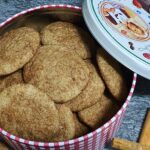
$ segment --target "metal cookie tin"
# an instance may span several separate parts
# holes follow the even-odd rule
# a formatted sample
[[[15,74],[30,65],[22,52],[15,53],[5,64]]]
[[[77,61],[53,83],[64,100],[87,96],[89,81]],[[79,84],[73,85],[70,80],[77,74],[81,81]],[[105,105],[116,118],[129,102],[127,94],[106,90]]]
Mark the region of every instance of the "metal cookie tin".
[[[63,141],[52,143],[53,142],[47,143],[34,141],[30,141],[30,139],[24,139],[21,137],[17,137],[0,128],[0,137],[1,137],[14,149],[19,150],[23,149],[36,150],[49,150],[47,149],[54,150],[73,150],[73,149],[77,150],[90,149],[97,150],[97,149],[101,150],[115,135],[115,134],[120,126],[120,125],[129,102],[130,101],[135,88],[137,75],[131,72],[126,74],[128,77],[130,73],[131,74],[131,78],[127,79],[127,83],[129,83],[129,87],[130,89],[129,94],[126,100],[119,111],[117,112],[115,116],[102,126],[100,127],[96,130],[84,136],[71,140],[67,141]],[[83,16],[82,18],[81,8],[75,6],[65,5],[46,5],[38,7],[32,8],[15,15],[4,22],[0,24],[0,33],[1,35],[7,31],[22,26],[24,26],[28,20],[34,18],[34,17],[39,18],[39,20],[43,18],[47,18],[49,21],[49,23],[54,21],[61,20],[71,22],[76,24],[84,28],[85,29],[87,29],[84,23]]]
[[[143,9],[138,0],[84,0],[83,7],[83,15],[87,25],[89,29],[97,41],[104,47],[106,51],[121,63],[133,71],[146,78],[150,80],[150,14]]]

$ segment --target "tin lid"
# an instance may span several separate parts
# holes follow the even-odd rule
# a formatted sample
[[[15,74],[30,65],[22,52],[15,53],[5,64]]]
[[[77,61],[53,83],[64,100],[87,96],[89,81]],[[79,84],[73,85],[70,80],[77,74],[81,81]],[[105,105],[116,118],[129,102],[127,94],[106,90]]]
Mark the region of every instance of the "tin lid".
[[[133,71],[142,76],[150,80],[150,14],[147,13],[136,0],[84,0],[83,5],[83,15],[86,23],[89,29],[95,38],[104,48],[111,55],[121,63]]]

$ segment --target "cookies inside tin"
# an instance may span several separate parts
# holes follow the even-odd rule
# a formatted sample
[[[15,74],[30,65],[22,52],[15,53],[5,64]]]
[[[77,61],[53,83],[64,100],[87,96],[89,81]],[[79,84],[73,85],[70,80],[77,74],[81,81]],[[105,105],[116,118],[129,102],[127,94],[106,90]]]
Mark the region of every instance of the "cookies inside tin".
[[[132,74],[109,55],[93,38],[84,24],[83,19],[79,13],[60,10],[57,12],[46,10],[36,11],[18,18],[11,23],[2,28],[0,32],[1,35],[0,40],[0,50],[5,49],[5,53],[1,53],[0,57],[6,57],[5,62],[9,67],[14,66],[6,73],[4,65],[0,77],[0,98],[5,97],[5,102],[0,99],[0,115],[4,115],[0,119],[0,127],[13,134],[26,139],[37,141],[52,142],[68,140],[82,136],[93,131],[111,119],[119,110],[127,97],[131,79],[130,77]],[[9,45],[16,40],[16,33],[21,30],[23,33],[25,29],[27,35],[32,32],[35,32],[40,38],[23,39],[24,35],[18,34],[19,38],[23,43],[26,42],[25,46],[20,48],[25,50],[25,54],[21,55],[19,49],[21,44],[17,41],[12,53],[16,54],[14,58],[16,62],[14,65],[8,61]],[[24,56],[28,58],[20,65],[15,64],[19,64]],[[49,124],[47,121],[46,113],[50,114]],[[4,38],[8,39],[7,46],[5,46]],[[15,98],[21,96],[20,101],[15,101]],[[40,128],[37,126],[38,121],[42,122]],[[8,110],[8,106],[13,107],[12,112]],[[14,126],[7,124],[7,121],[12,122]],[[24,128],[20,128],[23,123],[27,124]],[[26,51],[31,51],[32,55],[27,54]],[[36,101],[38,90],[39,92],[38,101]],[[33,131],[27,126],[34,127]],[[11,117],[11,113],[17,116],[15,117]],[[33,117],[38,120],[32,122]],[[54,112],[49,111],[46,109],[52,109]],[[31,47],[33,43],[36,48]],[[51,122],[55,121],[56,126]],[[25,48],[29,45],[29,50]],[[38,114],[41,116],[39,120]],[[47,106],[43,104],[44,102]],[[54,131],[52,135],[52,130]]]

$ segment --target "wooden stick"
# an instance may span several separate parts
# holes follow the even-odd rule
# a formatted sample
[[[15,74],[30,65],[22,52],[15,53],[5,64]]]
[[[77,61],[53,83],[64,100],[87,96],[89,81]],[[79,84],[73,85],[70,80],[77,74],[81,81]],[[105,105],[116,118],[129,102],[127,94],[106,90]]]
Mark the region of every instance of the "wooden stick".
[[[114,138],[112,142],[112,148],[113,148],[121,150],[150,150],[150,146],[142,145],[134,142],[130,142],[130,141],[117,138]]]
[[[146,118],[146,120],[144,124],[144,127],[141,134],[140,139],[140,144],[147,145],[149,145],[150,147],[150,109]]]

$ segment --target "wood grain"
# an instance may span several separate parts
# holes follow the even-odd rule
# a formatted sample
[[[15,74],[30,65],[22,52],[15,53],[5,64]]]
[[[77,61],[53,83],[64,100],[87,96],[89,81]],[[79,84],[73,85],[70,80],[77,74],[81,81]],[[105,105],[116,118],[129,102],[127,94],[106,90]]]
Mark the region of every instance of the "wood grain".
[[[116,138],[114,138],[112,142],[112,148],[114,148],[120,150],[150,150],[150,146],[142,145],[138,143],[132,142],[127,140]]]

